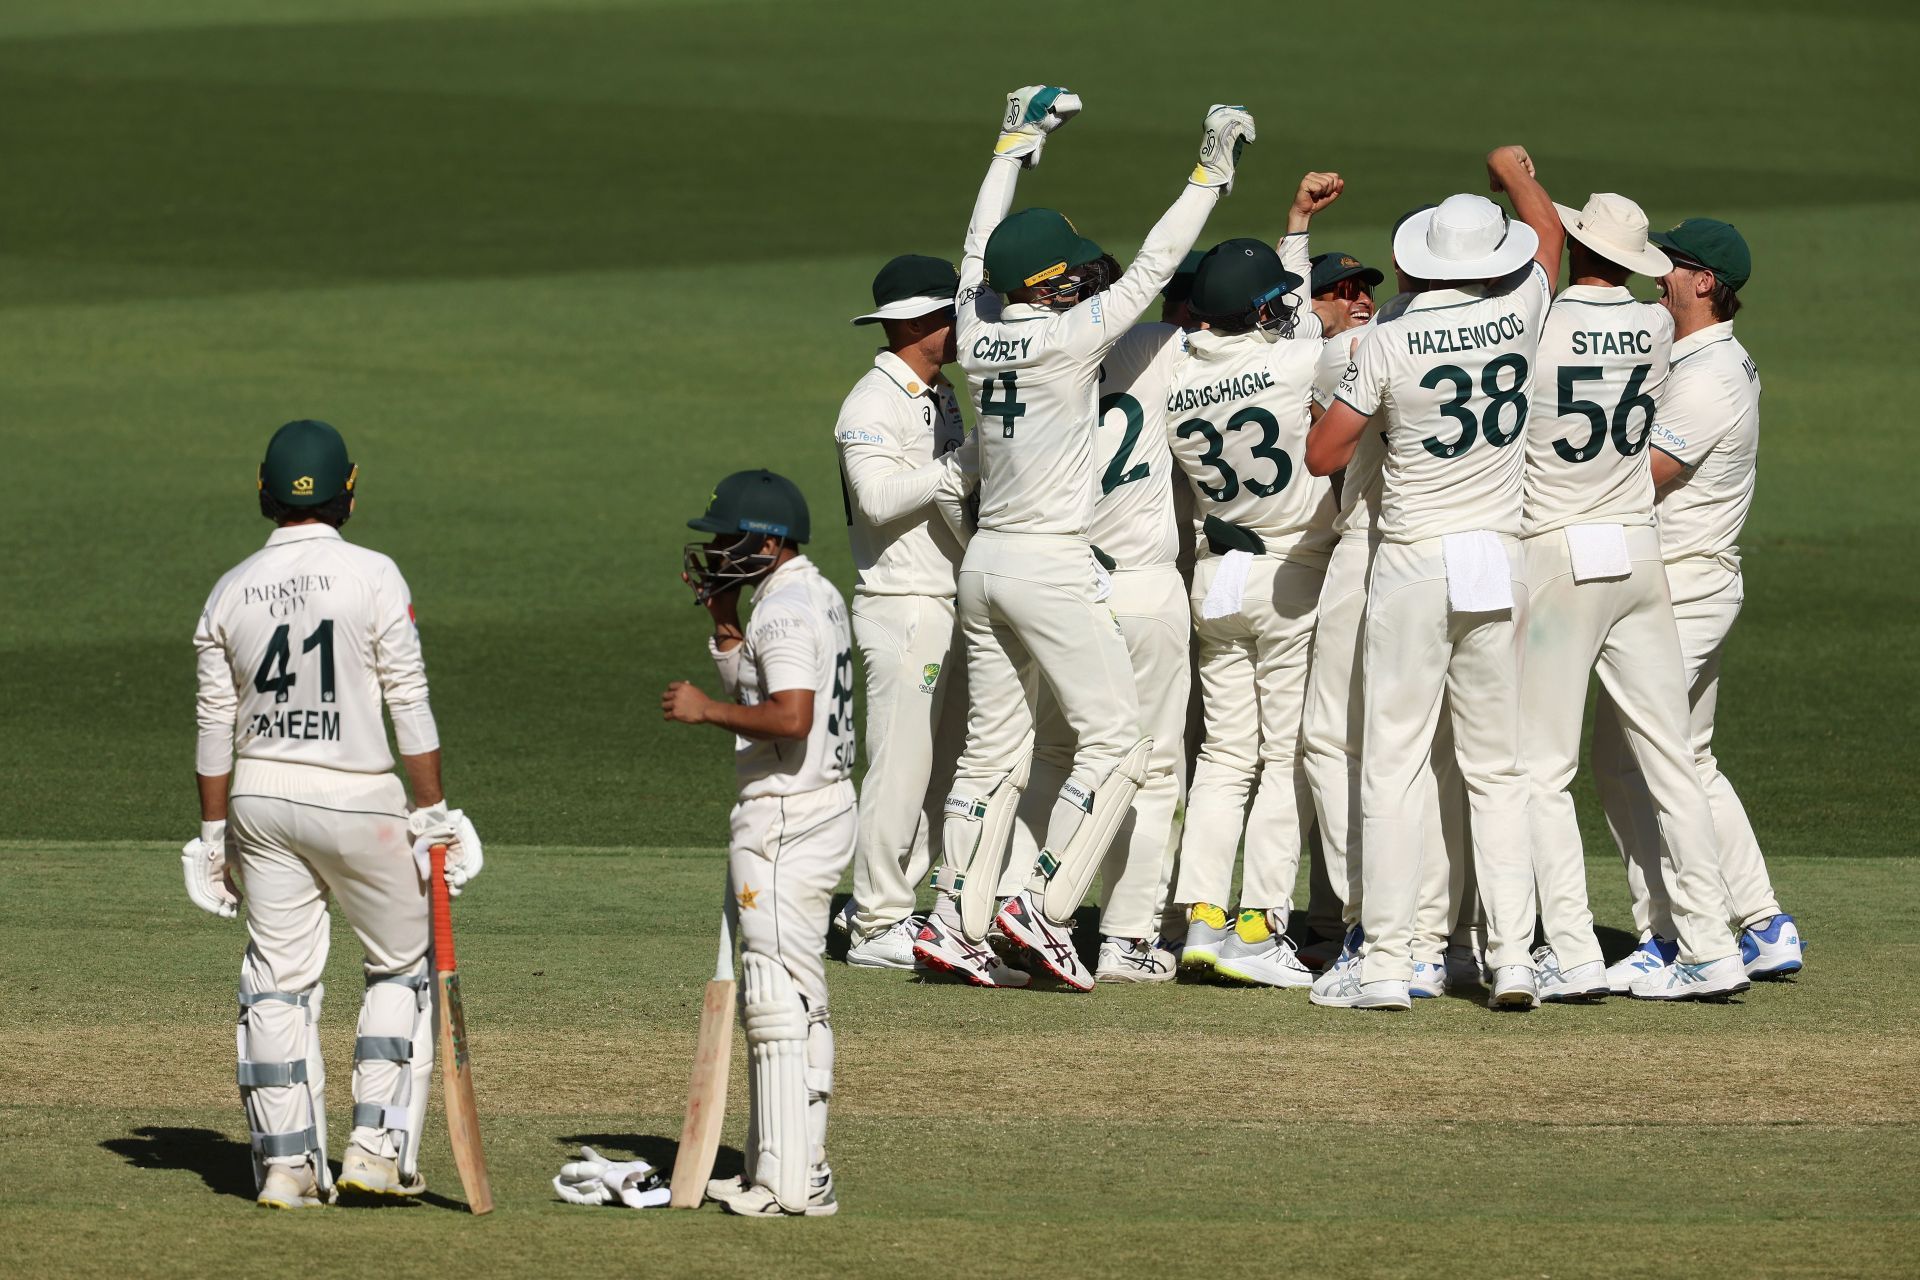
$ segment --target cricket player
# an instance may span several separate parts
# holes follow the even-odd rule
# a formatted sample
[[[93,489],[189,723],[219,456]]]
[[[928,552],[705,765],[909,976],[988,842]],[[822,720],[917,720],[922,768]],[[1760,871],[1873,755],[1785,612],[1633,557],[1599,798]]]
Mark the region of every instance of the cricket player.
[[[1749,985],[1726,922],[1711,816],[1685,735],[1683,671],[1662,562],[1646,448],[1669,363],[1674,317],[1659,304],[1637,302],[1625,285],[1632,273],[1661,277],[1672,267],[1665,254],[1648,243],[1646,216],[1632,200],[1611,193],[1592,196],[1583,210],[1557,206],[1568,237],[1571,283],[1553,303],[1538,343],[1534,376],[1556,394],[1534,398],[1527,427],[1522,559],[1530,602],[1522,670],[1523,754],[1529,772],[1531,848],[1546,944],[1534,953],[1543,1001],[1589,1001],[1609,994],[1606,970],[1590,914],[1581,841],[1570,786],[1577,769],[1588,678],[1596,668],[1658,810],[1664,876],[1681,942],[1678,961],[1635,979],[1632,994],[1668,999],[1724,997]]]
[[[661,696],[664,719],[715,725],[733,734],[739,798],[731,813],[728,890],[742,948],[741,1017],[750,1059],[750,1102],[745,1173],[709,1183],[707,1194],[733,1213],[751,1217],[830,1216],[838,1210],[825,1144],[834,1055],[822,956],[833,893],[852,856],[858,816],[851,774],[855,756],[852,649],[847,609],[837,590],[799,550],[811,537],[808,507],[794,483],[767,470],[730,474],[714,488],[705,512],[687,523],[708,540],[687,544],[684,577],[714,622],[709,647],[726,696],[715,700],[688,681],[673,681]],[[754,586],[752,618],[743,627],[739,609],[740,591]]]
[[[1006,216],[1020,168],[1036,163],[1049,133],[1079,111],[1079,100],[1059,88],[1034,86],[1010,93],[1002,130],[968,229],[961,269],[957,352],[979,406],[979,527],[963,559],[957,593],[967,644],[971,701],[966,742],[948,803],[940,887],[960,893],[960,933],[976,947],[996,922],[1010,949],[1025,951],[1071,990],[1091,991],[1093,977],[1075,952],[1068,926],[1146,774],[1153,744],[1143,732],[1124,638],[1110,611],[1095,601],[1095,563],[1089,543],[1099,469],[1093,455],[1101,363],[1168,281],[1233,176],[1237,154],[1254,133],[1252,118],[1236,107],[1217,107],[1208,113],[1200,158],[1183,193],[1150,233],[1132,266],[1109,284],[1100,249],[1051,209]],[[1059,707],[1077,742],[1072,770],[1054,805],[1043,850],[1024,888],[995,912],[994,879],[1028,773],[1027,746],[1034,718],[1019,672],[1030,662]]]
[[[327,1159],[324,1064],[317,1032],[330,939],[329,897],[338,902],[364,949],[365,988],[354,1046],[352,1123],[338,1187],[373,1196],[413,1197],[426,1189],[417,1162],[430,1085],[434,1039],[425,856],[427,844],[447,844],[446,880],[455,894],[481,870],[484,852],[469,820],[444,802],[439,744],[409,589],[392,559],[344,541],[340,529],[354,510],[358,472],[338,431],[324,422],[301,419],[277,430],[257,474],[260,510],[275,526],[264,547],[219,578],[195,630],[201,835],[182,850],[186,887],[193,904],[226,919],[239,910],[234,869],[245,889],[248,940],[240,977],[237,1076],[248,1121],[258,1204],[291,1210],[333,1202],[336,1194]],[[381,703],[385,703],[413,798],[411,813],[389,749]]]
[[[1279,987],[1307,987],[1313,978],[1285,935],[1300,855],[1313,819],[1298,745],[1316,604],[1331,544],[1332,489],[1297,466],[1311,421],[1312,384],[1320,353],[1320,319],[1305,305],[1310,217],[1336,200],[1344,186],[1337,173],[1309,173],[1298,190],[1279,251],[1251,238],[1228,240],[1212,248],[1201,261],[1189,305],[1202,329],[1191,335],[1167,396],[1173,451],[1194,497],[1197,556],[1189,602],[1198,644],[1205,733],[1184,823],[1176,901],[1188,909],[1181,964],[1237,981]],[[1238,916],[1226,912],[1243,828],[1247,845]]]
[[[1780,978],[1802,969],[1802,946],[1794,919],[1781,911],[1746,811],[1711,751],[1721,656],[1744,597],[1738,540],[1754,493],[1758,449],[1760,384],[1753,359],[1733,334],[1733,319],[1752,268],[1749,247],[1733,225],[1711,219],[1693,217],[1650,237],[1673,262],[1661,280],[1662,302],[1675,318],[1670,373],[1656,400],[1650,468],[1657,499],[1654,510],[1687,681],[1694,765],[1708,798],[1731,922],[1737,926],[1744,969],[1750,978]],[[1617,987],[1635,966],[1657,971],[1672,962],[1682,899],[1661,860],[1653,780],[1631,746],[1632,712],[1603,690],[1596,712],[1593,760],[1601,801],[1627,864],[1642,946],[1610,975]]]
[[[1487,918],[1494,1009],[1532,1009],[1538,1000],[1530,947],[1534,916],[1532,870],[1527,851],[1526,781],[1520,755],[1517,629],[1526,605],[1518,561],[1524,449],[1512,449],[1527,425],[1535,344],[1549,305],[1563,237],[1557,214],[1523,148],[1505,146],[1488,156],[1490,186],[1512,197],[1519,222],[1484,197],[1461,194],[1406,220],[1394,238],[1395,261],[1431,285],[1393,319],[1373,322],[1308,442],[1308,469],[1323,476],[1349,463],[1372,415],[1385,407],[1387,430],[1378,548],[1370,571],[1365,626],[1361,800],[1364,939],[1361,964],[1343,969],[1340,989],[1314,995],[1317,1003],[1354,1008],[1407,1009],[1425,820],[1420,785],[1445,701],[1469,795],[1474,863]]]
[[[955,575],[968,533],[963,503],[973,481],[958,455],[965,431],[953,387],[940,370],[954,359],[955,266],[943,259],[903,254],[884,265],[873,281],[874,309],[852,323],[881,325],[887,342],[844,401],[834,431],[845,487],[856,580],[851,614],[853,635],[863,657],[868,771],[860,794],[847,963],[859,967],[912,970],[919,920],[913,915],[916,886],[929,870],[929,834],[936,834],[962,735],[965,689],[955,601]]]

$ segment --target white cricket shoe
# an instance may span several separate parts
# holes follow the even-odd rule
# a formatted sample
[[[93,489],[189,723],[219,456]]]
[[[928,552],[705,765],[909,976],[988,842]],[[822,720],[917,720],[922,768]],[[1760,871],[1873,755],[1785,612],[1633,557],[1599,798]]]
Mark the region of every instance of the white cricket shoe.
[[[1216,974],[1235,981],[1281,988],[1308,988],[1314,983],[1314,975],[1299,959],[1293,946],[1284,936],[1270,932],[1263,938],[1249,940],[1237,929],[1229,933],[1221,944],[1213,968]]]
[[[792,1213],[781,1206],[771,1190],[759,1184],[743,1185],[743,1190],[723,1196],[714,1196],[728,1213],[749,1218],[823,1217],[836,1215],[838,1207],[831,1168],[823,1164],[813,1168],[807,1206],[801,1214]],[[713,1195],[713,1184],[709,1183],[709,1195]]]
[[[853,923],[857,910],[856,902],[851,897],[830,917],[829,926],[831,932],[851,938]]]
[[[1630,995],[1633,981],[1640,977],[1663,969],[1677,960],[1677,943],[1653,934],[1639,943],[1636,949],[1605,971],[1609,994]]]
[[[1550,945],[1543,945],[1532,952],[1540,1002],[1587,1003],[1604,999],[1609,994],[1608,975],[1601,961],[1590,961],[1565,971],[1561,968],[1556,954]]]
[[[1639,976],[1631,984],[1630,993],[1634,998],[1663,1001],[1722,1000],[1749,989],[1751,984],[1739,955],[1730,955],[1711,962],[1693,964],[1677,961],[1657,971]]]
[[[1108,937],[1103,940],[1095,973],[1096,983],[1148,983],[1168,981],[1175,976],[1177,961],[1175,954],[1157,938],[1147,939]]]
[[[1494,968],[1488,1007],[1496,1011],[1532,1011],[1538,1007],[1540,995],[1536,973],[1531,965],[1505,965]]]
[[[403,1176],[395,1160],[384,1157],[355,1144],[350,1144],[343,1159],[341,1174],[336,1184],[340,1190],[374,1196],[409,1198],[420,1195],[427,1188],[424,1178],[416,1173],[411,1181]]]
[[[1223,909],[1211,904],[1195,903],[1189,908],[1180,958],[1180,968],[1211,971],[1218,959],[1220,948],[1232,931],[1232,924]]]
[[[1415,961],[1413,965],[1413,975],[1408,985],[1409,995],[1413,998],[1437,998],[1445,995],[1447,988],[1447,972],[1444,963]]]
[[[255,1202],[262,1207],[289,1209],[321,1207],[327,1202],[318,1186],[311,1165],[305,1163],[297,1165],[271,1164],[266,1167],[266,1173]]]
[[[853,944],[847,952],[847,964],[854,967],[911,971],[916,968],[914,945],[921,927],[921,920],[911,915],[893,923],[881,931]]]
[[[1330,969],[1314,980],[1309,996],[1309,1002],[1325,1007],[1370,1010],[1406,1011],[1412,1009],[1408,983],[1391,980],[1361,982],[1362,967],[1358,962]]]
[[[918,934],[913,943],[912,950],[915,960],[929,970],[959,978],[975,986],[986,988],[1023,988],[1029,985],[1032,977],[1025,972],[1007,965],[987,946],[972,944],[958,931],[944,924],[937,916],[929,915],[921,920]]]
[[[1747,977],[1762,980],[1784,978],[1800,972],[1804,964],[1804,947],[1793,916],[1781,913],[1743,928],[1739,938],[1741,956]]]
[[[1007,944],[1032,955],[1052,976],[1069,989],[1084,993],[1092,990],[1095,981],[1075,950],[1070,926],[1060,926],[1049,920],[1033,901],[1031,892],[1024,889],[1002,905],[994,920]]]

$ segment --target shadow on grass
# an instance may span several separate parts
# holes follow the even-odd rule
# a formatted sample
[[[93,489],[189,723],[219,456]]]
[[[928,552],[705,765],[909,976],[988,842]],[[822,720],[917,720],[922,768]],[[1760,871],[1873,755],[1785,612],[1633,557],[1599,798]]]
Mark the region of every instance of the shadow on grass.
[[[645,1160],[664,1176],[670,1175],[678,1148],[677,1139],[659,1135],[600,1133],[586,1133],[557,1137],[556,1141],[568,1148],[567,1159],[575,1159],[580,1146],[590,1146],[602,1155],[616,1160],[631,1159]],[[738,1149],[723,1144],[718,1150],[710,1178],[738,1177],[744,1170],[744,1154]]]
[[[102,1148],[122,1157],[137,1169],[181,1170],[198,1175],[208,1189],[218,1194],[251,1200],[256,1194],[248,1144],[210,1129],[155,1126],[142,1126],[126,1136],[111,1138],[99,1143]]]

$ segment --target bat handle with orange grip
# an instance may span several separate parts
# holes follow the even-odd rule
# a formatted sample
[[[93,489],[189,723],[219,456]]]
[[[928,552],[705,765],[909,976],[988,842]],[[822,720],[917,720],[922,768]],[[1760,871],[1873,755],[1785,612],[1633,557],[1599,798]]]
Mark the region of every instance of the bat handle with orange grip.
[[[457,968],[451,916],[450,895],[445,877],[448,849],[445,844],[433,844],[429,850],[429,880],[434,966],[437,972],[453,972]]]

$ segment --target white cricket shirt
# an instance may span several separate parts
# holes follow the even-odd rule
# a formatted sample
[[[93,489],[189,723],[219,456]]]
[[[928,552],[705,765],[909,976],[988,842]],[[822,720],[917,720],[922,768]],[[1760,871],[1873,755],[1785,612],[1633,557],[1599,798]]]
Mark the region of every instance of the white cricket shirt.
[[[897,355],[883,349],[843,401],[834,434],[847,491],[849,533],[859,594],[954,596],[956,568],[964,546],[964,501],[970,480],[954,455],[966,433],[953,388],[942,376],[930,384],[917,376]]]
[[[394,765],[380,708],[386,704],[402,754],[423,754],[439,747],[409,588],[392,559],[348,542],[331,526],[316,523],[279,528],[262,548],[220,578],[207,600],[194,635],[198,670],[196,770],[203,776],[220,776],[233,770],[235,759],[306,765],[357,774],[387,774]]]
[[[1540,330],[1552,299],[1550,281],[1536,262],[1500,282],[1431,290],[1414,296],[1399,316],[1373,321],[1335,395],[1367,418],[1385,407],[1387,436],[1379,530],[1385,540],[1408,543],[1468,530],[1485,530],[1516,536],[1521,532],[1525,448],[1512,448],[1524,434],[1534,391],[1533,363]]]
[[[856,748],[853,714],[854,675],[848,614],[844,599],[806,556],[798,556],[784,564],[756,588],[742,643],[722,654],[709,639],[709,648],[728,696],[743,706],[761,705],[772,693],[805,688],[814,691],[814,718],[806,739],[755,741],[736,736],[735,763],[740,799],[799,795],[850,781]]]
[[[1087,537],[1100,484],[1092,443],[1098,412],[1100,366],[1108,353],[1159,294],[1204,225],[1218,197],[1217,190],[1188,184],[1150,233],[1132,264],[1111,287],[1062,313],[1026,304],[1007,304],[983,286],[985,245],[1011,202],[1019,162],[995,156],[982,183],[959,267],[957,358],[967,376],[979,447],[979,529],[983,531]]]
[[[1667,376],[1673,329],[1672,315],[1660,303],[1636,301],[1626,287],[1569,286],[1554,302],[1542,328],[1535,360],[1536,388],[1527,429],[1523,528],[1528,536],[1582,523],[1652,524],[1653,490],[1647,445],[1656,414],[1656,398]]]
[[[1707,327],[1673,343],[1670,373],[1659,400],[1651,444],[1688,468],[1657,498],[1656,515],[1664,559],[1669,563],[1692,557],[1717,558],[1731,570],[1739,569],[1738,540],[1753,499],[1756,480],[1761,386],[1753,359],[1734,336],[1731,320]]]
[[[1176,326],[1156,322],[1137,324],[1109,351],[1099,370],[1099,416],[1094,436],[1094,462],[1099,493],[1088,537],[1123,570],[1174,564],[1178,559],[1179,535],[1174,506],[1174,464],[1167,442],[1165,403],[1168,380],[1182,349],[1182,334]]]
[[[1174,369],[1166,405],[1172,452],[1192,488],[1195,502],[1197,556],[1211,555],[1200,525],[1210,515],[1258,533],[1270,556],[1324,558],[1331,549],[1334,505],[1330,480],[1308,474],[1303,461],[1315,375],[1323,345],[1315,339],[1269,340],[1256,333],[1222,334],[1207,329],[1188,335],[1186,355]]]

